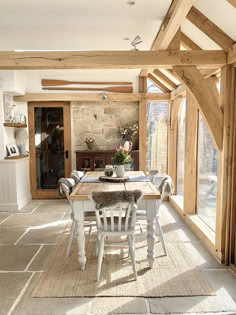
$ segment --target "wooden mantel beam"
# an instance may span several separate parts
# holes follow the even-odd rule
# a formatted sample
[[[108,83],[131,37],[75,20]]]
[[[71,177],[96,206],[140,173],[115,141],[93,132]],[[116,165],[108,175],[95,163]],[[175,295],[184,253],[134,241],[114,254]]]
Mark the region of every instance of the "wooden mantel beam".
[[[169,10],[153,43],[151,49],[152,51],[159,50],[166,50],[170,44],[175,35],[181,26],[181,25],[186,17],[193,4],[195,0],[174,0],[171,5]],[[147,76],[147,75],[149,71],[144,69],[140,72],[140,76]]]
[[[170,93],[124,93],[104,93],[107,97],[105,100],[101,98],[101,93],[44,93],[28,93],[22,96],[14,96],[14,102],[22,102],[45,101],[75,101],[73,102],[80,101],[97,101],[101,102],[105,101],[127,101],[127,102],[147,100],[148,101],[154,100],[159,101],[170,101]]]
[[[83,51],[65,52],[16,52],[12,51],[6,52],[0,52],[0,70],[25,70],[48,69],[119,69],[162,68],[167,68],[176,65],[196,65],[209,68],[210,67],[220,67],[226,65],[226,53],[223,51],[199,51],[201,50],[193,51],[170,51],[91,51],[87,52]]]
[[[223,136],[223,115],[220,109],[219,104],[219,96],[215,92],[215,86],[213,86],[214,82],[211,80],[205,80],[199,71],[195,66],[175,66],[173,69],[174,73],[180,82],[181,81],[186,88],[194,97],[197,101],[200,110],[208,127],[209,131],[216,146],[218,150],[222,150]]]
[[[197,9],[194,7],[192,7],[187,16],[187,19],[197,27],[210,38],[222,48],[227,52],[231,51],[232,47],[234,44],[234,40],[225,33],[217,26],[212,22],[204,15]]]

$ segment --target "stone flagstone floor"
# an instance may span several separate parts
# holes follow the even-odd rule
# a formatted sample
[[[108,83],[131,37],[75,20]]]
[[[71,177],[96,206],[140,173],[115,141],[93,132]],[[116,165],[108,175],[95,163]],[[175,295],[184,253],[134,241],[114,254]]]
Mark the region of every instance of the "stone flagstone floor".
[[[165,202],[161,209],[162,222],[164,231],[165,216],[167,216],[173,228],[177,232],[204,275],[216,290],[217,295],[210,297],[140,298],[126,298],[122,297],[98,298],[30,298],[31,291],[45,267],[49,257],[70,219],[70,207],[65,200],[45,201],[32,201],[19,212],[15,214],[0,212],[0,315],[47,315],[112,314],[225,314],[236,314],[236,276],[225,266],[220,264],[210,255],[197,238],[174,211],[169,203]]]

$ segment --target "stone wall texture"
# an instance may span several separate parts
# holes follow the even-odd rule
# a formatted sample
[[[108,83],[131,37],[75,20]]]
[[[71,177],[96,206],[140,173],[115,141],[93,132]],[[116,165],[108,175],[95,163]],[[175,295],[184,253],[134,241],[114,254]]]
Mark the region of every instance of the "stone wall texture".
[[[139,118],[139,107],[138,102],[73,102],[71,105],[71,128],[72,150],[72,167],[74,170],[76,165],[75,161],[76,157],[74,152],[77,150],[86,150],[87,146],[84,140],[88,137],[92,137],[95,141],[92,149],[105,150],[113,150],[115,146],[122,142],[118,131],[118,127],[127,123],[133,122],[137,122]],[[135,140],[135,146],[137,146],[137,137]]]

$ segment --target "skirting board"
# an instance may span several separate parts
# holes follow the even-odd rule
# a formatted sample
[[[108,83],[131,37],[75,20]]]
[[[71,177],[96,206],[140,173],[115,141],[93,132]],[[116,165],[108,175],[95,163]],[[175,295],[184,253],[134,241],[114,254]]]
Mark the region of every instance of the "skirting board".
[[[0,212],[17,212],[21,209],[32,200],[32,196],[30,195],[25,198],[19,201],[17,202],[19,203],[12,203],[0,204]]]

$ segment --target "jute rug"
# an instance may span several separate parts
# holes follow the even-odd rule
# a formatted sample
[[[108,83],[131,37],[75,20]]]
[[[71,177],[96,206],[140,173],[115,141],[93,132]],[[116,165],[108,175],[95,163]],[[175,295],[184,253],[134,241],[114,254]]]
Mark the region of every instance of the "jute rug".
[[[170,226],[170,233],[167,233],[166,238],[167,256],[163,256],[163,252],[160,241],[155,244],[155,248],[156,258],[154,268],[150,269],[147,262],[147,244],[145,236],[140,237],[136,237],[136,264],[138,275],[138,281],[134,280],[131,262],[128,256],[128,247],[112,246],[106,247],[105,256],[103,260],[100,282],[96,283],[97,259],[95,256],[95,251],[96,245],[95,238],[86,238],[86,248],[87,262],[85,271],[80,271],[77,258],[77,245],[74,240],[70,255],[67,259],[65,254],[68,238],[68,234],[64,232],[54,252],[50,258],[49,263],[35,287],[30,297],[81,297],[104,296],[128,296],[151,297],[192,296],[202,296],[215,295],[215,291],[207,281],[191,258],[184,244],[179,238],[176,232],[171,230],[171,223]],[[121,243],[126,244],[126,240],[122,238]],[[108,240],[106,244],[112,243]]]

